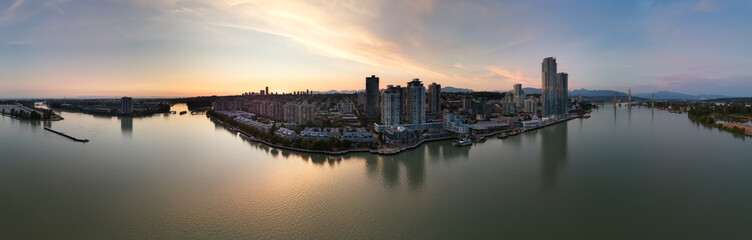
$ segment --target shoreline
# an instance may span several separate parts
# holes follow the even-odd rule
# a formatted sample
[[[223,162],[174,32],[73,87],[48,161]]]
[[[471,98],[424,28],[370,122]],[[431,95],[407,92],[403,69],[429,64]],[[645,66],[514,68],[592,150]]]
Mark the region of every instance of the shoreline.
[[[445,137],[429,139],[424,139],[412,145],[399,148],[370,149],[366,148],[359,148],[340,151],[332,151],[316,150],[302,149],[279,145],[268,142],[257,138],[233,126],[211,116],[207,116],[207,118],[216,123],[218,123],[240,134],[249,140],[257,143],[261,143],[270,147],[300,152],[317,154],[338,155],[344,155],[350,153],[366,152],[379,155],[394,155],[406,151],[412,150],[420,146],[425,143],[455,139],[456,136]],[[528,129],[525,129],[525,132],[541,129],[545,127],[555,125],[564,122],[579,118],[579,116],[575,117],[571,117],[553,122],[548,124]],[[510,132],[514,130],[506,130],[502,131],[498,131],[481,135],[479,136],[488,137],[505,132]],[[394,149],[391,151],[385,151],[389,149]]]

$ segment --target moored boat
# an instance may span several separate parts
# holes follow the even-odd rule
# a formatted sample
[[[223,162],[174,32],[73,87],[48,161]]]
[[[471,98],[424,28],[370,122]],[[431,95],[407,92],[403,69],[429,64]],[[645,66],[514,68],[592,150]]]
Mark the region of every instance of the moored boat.
[[[468,146],[472,145],[472,141],[471,140],[467,138],[463,138],[463,139],[458,140],[453,143],[454,146],[461,147]]]
[[[509,136],[505,133],[502,133],[497,136],[499,139],[503,139],[508,137]]]

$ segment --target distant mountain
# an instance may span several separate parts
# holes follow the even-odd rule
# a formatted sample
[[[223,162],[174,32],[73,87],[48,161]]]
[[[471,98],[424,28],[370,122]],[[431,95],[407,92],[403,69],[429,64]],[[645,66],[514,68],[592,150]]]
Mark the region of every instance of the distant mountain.
[[[365,91],[363,90],[343,90],[339,91],[335,90],[330,90],[328,91],[312,91],[313,94],[350,94],[355,93],[361,91]]]
[[[723,95],[711,94],[699,94],[701,95],[697,95],[701,100],[712,99],[730,98],[732,98],[731,97]]]
[[[613,97],[615,91],[617,97],[628,97],[628,94],[626,93],[610,90],[590,90],[582,88],[583,89],[579,89],[573,90],[569,92],[569,96],[578,96],[582,95],[584,97]]]
[[[537,88],[524,88],[522,89],[525,94],[541,94],[542,92],[542,90]]]
[[[589,90],[584,88],[582,89],[578,89],[569,91],[569,96],[574,97],[582,95],[584,97],[613,97],[615,91],[611,90]],[[523,91],[527,94],[541,94],[542,90],[538,88],[523,88]],[[628,94],[621,92],[616,92],[617,97],[627,97]]]
[[[655,99],[660,100],[702,100],[709,99],[728,98],[728,96],[718,95],[710,95],[706,94],[698,95],[693,95],[674,92],[666,91],[655,92]],[[652,98],[651,97],[651,93],[641,93],[637,94],[632,95],[648,99]]]
[[[476,91],[470,89],[464,88],[455,88],[450,86],[446,86],[441,88],[441,92],[452,93],[471,93]]]

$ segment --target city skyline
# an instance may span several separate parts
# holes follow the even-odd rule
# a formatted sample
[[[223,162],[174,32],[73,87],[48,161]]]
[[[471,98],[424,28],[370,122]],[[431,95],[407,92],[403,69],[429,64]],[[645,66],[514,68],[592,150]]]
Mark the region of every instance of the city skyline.
[[[234,95],[271,86],[270,92],[346,90],[363,90],[362,77],[372,75],[381,77],[381,86],[402,84],[414,78],[447,86],[485,91],[509,91],[514,83],[540,89],[539,69],[540,59],[551,56],[566,60],[558,62],[577,78],[568,88],[623,90],[630,88],[637,93],[671,91],[692,94],[718,94],[730,96],[751,96],[752,74],[745,68],[751,61],[743,51],[752,41],[752,30],[744,26],[751,18],[744,13],[751,3],[743,1],[647,1],[608,3],[596,1],[499,3],[427,1],[395,2],[385,1],[339,2],[324,4],[296,1],[275,2],[211,1],[48,1],[16,0],[0,3],[0,85],[0,98],[110,96],[159,97],[184,97],[202,95]]]

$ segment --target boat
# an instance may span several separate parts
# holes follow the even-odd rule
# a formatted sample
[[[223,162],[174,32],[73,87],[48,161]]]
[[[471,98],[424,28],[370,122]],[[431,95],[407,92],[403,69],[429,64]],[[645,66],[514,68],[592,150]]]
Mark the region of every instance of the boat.
[[[178,114],[182,115],[187,113],[187,111],[182,111]]]
[[[468,146],[472,145],[472,141],[471,140],[467,138],[463,138],[463,139],[458,140],[453,143],[454,146],[461,147]]]
[[[486,140],[486,138],[482,136],[481,137],[475,138],[473,139],[477,142],[485,142]]]
[[[503,139],[508,137],[506,133],[502,133],[497,136],[499,139]]]
[[[518,135],[518,132],[514,131],[512,131],[512,133],[511,131],[509,135],[512,136]]]

